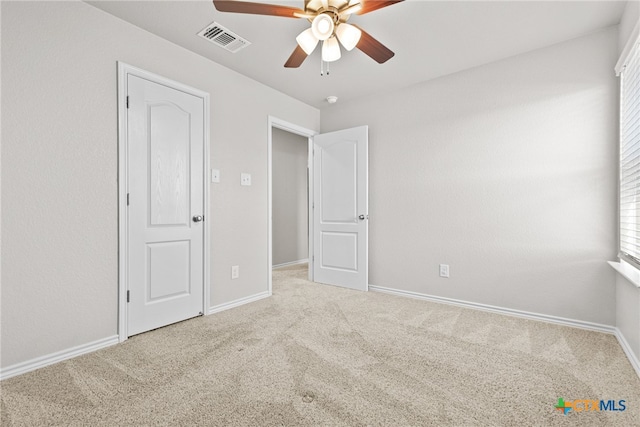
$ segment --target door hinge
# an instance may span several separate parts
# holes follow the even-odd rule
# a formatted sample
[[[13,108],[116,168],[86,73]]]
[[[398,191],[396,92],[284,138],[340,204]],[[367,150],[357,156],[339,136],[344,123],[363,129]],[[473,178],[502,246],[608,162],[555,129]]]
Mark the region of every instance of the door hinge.
[[[128,207],[130,203],[129,193],[127,193],[126,199],[126,203]]]
[[[129,109],[129,97],[127,94],[126,99],[126,108]]]
[[[313,254],[312,258],[312,262],[315,261],[315,257]]]
[[[130,292],[131,291],[127,290],[127,303],[131,302],[130,301]]]

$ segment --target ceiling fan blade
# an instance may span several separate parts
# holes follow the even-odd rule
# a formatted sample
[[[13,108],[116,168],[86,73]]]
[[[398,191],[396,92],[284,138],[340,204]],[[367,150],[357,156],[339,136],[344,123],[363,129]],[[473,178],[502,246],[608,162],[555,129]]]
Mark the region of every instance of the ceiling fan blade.
[[[291,7],[276,5],[260,3],[240,1],[224,0],[213,0],[214,7],[221,12],[243,13],[250,14],[267,15],[274,16],[296,18],[301,14],[306,15],[305,11],[301,9]]]
[[[357,15],[361,15],[395,4],[405,0],[362,0],[362,8],[356,12]]]
[[[395,55],[394,52],[389,49],[377,40],[367,33],[361,28],[356,26],[362,33],[359,41],[356,47],[363,52],[369,56],[377,62],[381,64],[389,60]]]
[[[290,68],[296,68],[300,66],[308,56],[304,50],[298,45],[297,45],[295,49],[283,67]]]

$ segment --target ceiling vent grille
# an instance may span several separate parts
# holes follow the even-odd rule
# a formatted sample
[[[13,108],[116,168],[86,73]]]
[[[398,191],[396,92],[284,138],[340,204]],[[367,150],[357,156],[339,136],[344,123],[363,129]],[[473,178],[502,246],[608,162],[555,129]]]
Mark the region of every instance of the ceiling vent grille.
[[[199,36],[233,53],[237,52],[252,43],[241,37],[215,22],[213,22],[197,34]]]

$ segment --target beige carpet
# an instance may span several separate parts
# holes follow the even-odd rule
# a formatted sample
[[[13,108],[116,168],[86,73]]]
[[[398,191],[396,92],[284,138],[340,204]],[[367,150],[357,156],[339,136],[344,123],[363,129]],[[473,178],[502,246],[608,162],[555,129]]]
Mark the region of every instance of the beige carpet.
[[[273,297],[211,316],[198,318],[131,338],[125,343],[1,382],[1,426],[90,425],[351,426],[379,425],[398,426],[640,426],[640,382],[614,336],[376,293],[365,293],[306,282],[306,270],[299,267],[275,271]],[[570,412],[566,416],[553,407],[559,399],[626,400],[625,412]]]

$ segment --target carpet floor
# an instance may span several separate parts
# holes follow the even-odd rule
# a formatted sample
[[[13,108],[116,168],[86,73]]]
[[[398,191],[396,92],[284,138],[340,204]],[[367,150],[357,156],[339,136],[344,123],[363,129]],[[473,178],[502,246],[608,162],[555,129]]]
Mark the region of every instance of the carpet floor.
[[[154,425],[267,426],[640,426],[640,381],[614,336],[610,335],[445,305],[381,294],[354,291],[306,282],[306,268],[297,266],[274,271],[273,297],[209,316],[196,318],[130,338],[123,343],[0,382],[2,426],[97,426]],[[561,397],[567,402],[580,399],[625,401],[626,411],[570,411],[565,415],[554,407]]]

